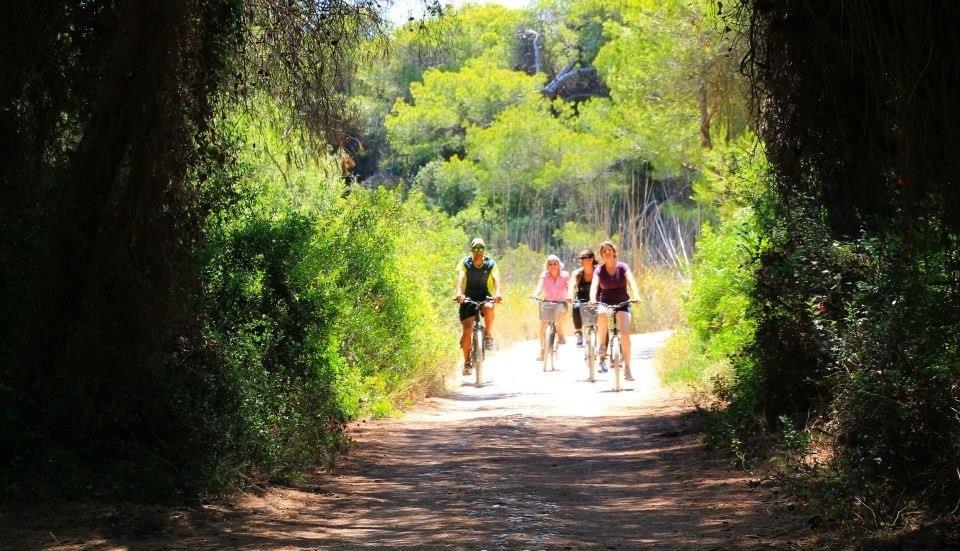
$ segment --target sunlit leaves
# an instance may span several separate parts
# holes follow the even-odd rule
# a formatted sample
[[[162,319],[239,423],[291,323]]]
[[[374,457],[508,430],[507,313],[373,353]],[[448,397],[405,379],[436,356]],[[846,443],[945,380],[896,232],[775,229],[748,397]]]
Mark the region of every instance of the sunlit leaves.
[[[413,83],[410,88],[412,104],[399,99],[385,123],[393,152],[406,158],[409,165],[419,166],[438,156],[448,157],[453,154],[463,153],[464,139],[468,125],[488,125],[502,109],[522,101],[532,94],[537,94],[543,83],[543,76],[531,76],[524,73],[500,68],[490,61],[475,58],[457,72],[431,70],[424,73],[422,82]]]
[[[504,193],[507,188],[538,190],[572,188],[577,184],[589,180],[608,167],[614,159],[611,155],[614,145],[603,136],[577,131],[564,119],[553,115],[550,102],[537,96],[504,110],[488,128],[472,127],[467,136],[467,155],[490,173],[488,185],[491,192]],[[539,124],[530,124],[530,120],[537,120]]]
[[[624,5],[621,21],[606,21],[603,30],[608,40],[598,54],[595,63],[610,91],[624,125],[633,136],[637,145],[663,173],[677,172],[683,165],[700,165],[702,149],[701,122],[707,118],[712,139],[729,137],[732,131],[740,132],[744,124],[742,120],[730,124],[729,117],[743,114],[729,106],[740,101],[738,88],[730,79],[729,60],[716,54],[724,43],[705,3],[694,0],[671,0],[662,2],[649,0],[632,0]],[[722,114],[724,125],[719,125]]]

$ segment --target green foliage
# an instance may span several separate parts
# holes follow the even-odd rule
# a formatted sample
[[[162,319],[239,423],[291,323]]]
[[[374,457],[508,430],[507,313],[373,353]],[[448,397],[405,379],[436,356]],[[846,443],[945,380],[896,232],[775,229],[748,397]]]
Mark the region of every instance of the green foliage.
[[[596,65],[610,91],[615,106],[617,130],[626,129],[630,139],[664,174],[675,174],[685,165],[702,163],[702,140],[701,125],[707,116],[708,136],[713,140],[736,137],[745,128],[745,116],[733,81],[731,60],[719,52],[728,45],[711,14],[712,8],[703,2],[687,0],[656,1],[634,0],[623,4],[620,18],[604,21],[604,34],[607,40],[597,55]]]
[[[712,161],[695,186],[698,202],[719,215],[716,222],[704,222],[693,261],[689,268],[690,284],[685,294],[683,311],[686,329],[674,336],[668,346],[672,353],[660,361],[666,379],[694,386],[701,391],[706,391],[718,380],[724,385],[731,383],[743,391],[753,387],[747,383],[754,375],[752,363],[745,356],[753,342],[756,323],[751,301],[758,259],[763,250],[764,244],[755,209],[749,205],[750,197],[756,198],[768,184],[768,168],[761,150],[753,140],[744,139],[715,150],[708,155]],[[738,387],[738,381],[745,383]]]
[[[424,160],[397,159],[387,144],[387,131],[384,121],[397,102],[412,102],[411,85],[424,80],[424,73],[431,70],[457,74],[469,61],[505,70],[514,67],[515,39],[525,12],[505,8],[495,4],[467,5],[446,12],[443,18],[420,21],[402,26],[392,33],[389,47],[385,48],[382,41],[374,40],[367,45],[350,90],[350,103],[358,115],[356,133],[359,141],[349,144],[351,154],[361,162],[358,173],[362,178],[375,174],[379,168],[406,178],[412,177]],[[427,161],[439,155],[435,152],[426,156]]]
[[[149,496],[216,491],[295,477],[344,447],[343,424],[354,417],[390,415],[413,399],[439,386],[456,359],[455,342],[448,337],[457,327],[449,302],[452,274],[450,259],[458,256],[466,237],[448,218],[427,208],[421,195],[345,187],[333,157],[309,153],[294,134],[271,125],[270,102],[262,102],[217,122],[219,134],[230,137],[231,164],[199,167],[193,174],[197,185],[229,185],[227,199],[208,215],[194,253],[198,284],[192,315],[197,318],[196,332],[183,335],[170,345],[171,354],[155,358],[145,377],[124,379],[108,374],[95,381],[66,387],[78,397],[68,404],[48,404],[47,415],[53,419],[69,406],[81,412],[92,406],[83,400],[89,385],[110,383],[126,393],[100,406],[106,413],[95,421],[123,431],[92,433],[83,446],[13,429],[15,423],[3,423],[20,452],[0,470],[3,492],[31,492],[39,488],[55,494],[119,492]],[[27,421],[37,411],[18,390],[0,385],[0,394],[13,393],[0,411],[5,420]]]
[[[769,3],[750,2],[738,18],[751,38],[751,57],[745,68],[753,82],[762,130],[778,180],[764,211],[758,211],[761,231],[767,241],[751,298],[757,323],[751,356],[756,363],[755,380],[761,399],[751,411],[769,423],[782,415],[824,437],[821,445],[830,461],[821,480],[835,500],[827,510],[846,510],[875,528],[903,522],[907,510],[937,515],[956,511],[960,489],[958,439],[960,432],[957,329],[960,298],[960,221],[959,166],[951,152],[957,146],[955,86],[944,86],[940,76],[960,47],[948,13],[904,10],[897,4],[872,4],[855,7],[801,2],[767,9]],[[818,31],[800,34],[776,32],[787,19],[798,28],[816,24]],[[889,20],[910,33],[876,33]],[[808,472],[816,482],[821,472]]]
[[[397,82],[400,91],[405,91],[411,83],[421,79],[423,68],[434,68],[446,71],[457,72],[471,60],[480,59],[488,61],[500,68],[509,69],[515,65],[515,38],[526,16],[524,11],[511,9],[495,4],[467,4],[447,12],[442,19],[433,19],[406,25],[397,30],[392,45],[395,52],[390,61],[406,68],[398,72],[412,76],[409,80]],[[420,74],[414,72],[416,67],[422,68]],[[380,80],[389,81],[389,76],[384,80],[382,71]]]
[[[755,228],[751,227],[753,213],[745,209],[724,224],[715,232],[709,224],[703,227],[691,273],[692,282],[684,309],[686,319],[690,327],[701,341],[706,343],[705,352],[709,358],[716,360],[736,358],[752,340],[754,327],[748,313],[750,292],[752,291],[754,266],[752,261],[758,251],[749,248],[757,242]]]
[[[677,273],[670,269],[653,267],[638,267],[634,269],[637,278],[638,290],[640,294],[640,303],[632,306],[632,329],[636,332],[647,332],[677,329],[682,323],[682,294],[685,288],[685,281],[679,277]]]
[[[470,205],[486,176],[482,169],[472,162],[455,156],[446,161],[437,159],[429,162],[417,173],[412,188],[422,192],[427,201],[450,215],[456,214],[464,210]]]
[[[567,220],[584,217],[584,205],[593,203],[597,188],[611,179],[610,166],[620,155],[628,156],[617,142],[588,131],[581,131],[579,121],[569,106],[560,101],[551,102],[536,94],[500,112],[488,127],[470,126],[466,138],[466,158],[474,162],[477,170],[478,199],[492,210],[478,225],[485,234],[510,242],[516,241],[518,236],[533,233],[549,235]],[[531,125],[530,120],[538,120],[539,124]]]
[[[500,68],[488,60],[481,58],[469,61],[458,71],[427,70],[422,81],[410,85],[411,104],[399,99],[385,122],[387,132],[393,151],[404,159],[407,166],[418,167],[437,157],[447,158],[454,154],[463,154],[466,129],[473,125],[486,126],[505,107],[516,104],[542,87],[542,77]]]
[[[577,183],[589,181],[607,168],[614,158],[617,144],[600,136],[578,131],[569,108],[561,103],[552,103],[537,95],[529,97],[523,102],[499,112],[494,123],[486,127],[474,126],[469,129],[467,136],[468,155],[491,175],[487,184],[489,193],[505,195],[511,187],[517,192],[563,191],[564,187],[574,187]],[[529,125],[530,120],[539,120],[541,124]],[[561,115],[553,117],[551,111]]]
[[[604,241],[608,237],[601,231],[596,229],[588,228],[585,224],[574,221],[567,221],[555,230],[553,235],[556,240],[564,245],[565,248],[579,252],[579,250],[586,249],[591,249],[596,251],[598,244]],[[615,241],[617,236],[612,236]]]
[[[741,98],[718,80],[723,64],[712,48],[721,42],[708,6],[693,2],[673,2],[666,6],[640,0],[625,2],[541,2],[525,13],[466,7],[447,22],[430,21],[398,31],[399,49],[381,80],[398,83],[392,63],[418,67],[417,78],[391,92],[372,94],[364,83],[359,100],[369,132],[385,132],[376,181],[404,181],[425,192],[428,202],[456,216],[465,228],[509,247],[525,241],[537,248],[562,245],[555,229],[570,221],[595,227],[597,234],[619,233],[623,218],[637,216],[626,211],[643,198],[669,202],[668,184],[653,181],[654,192],[644,196],[631,183],[655,176],[683,180],[703,162],[696,126],[702,124],[698,102],[701,79],[708,81],[709,109],[719,117]],[[637,57],[672,71],[664,80],[636,86]],[[558,97],[544,92],[545,83],[571,67],[575,74]],[[687,197],[675,197],[679,209],[658,209],[666,216],[691,215]],[[543,54],[541,73],[532,75],[535,35]],[[712,128],[714,137],[734,139],[743,128]],[[461,27],[474,46],[467,48],[457,33],[439,31]],[[642,239],[637,229],[623,235],[626,241]],[[382,98],[397,98],[387,114]],[[681,47],[683,52],[679,66],[670,64]],[[516,55],[506,56],[506,44],[512,44]],[[636,46],[627,35],[645,37]],[[409,47],[423,53],[414,62]],[[650,255],[660,263],[670,254]],[[378,104],[382,110],[380,119],[374,115]]]
[[[925,502],[955,506],[957,488],[949,474],[960,449],[960,417],[956,415],[958,363],[949,271],[957,256],[956,241],[944,248],[940,226],[930,218],[916,221],[909,232],[832,239],[821,200],[814,196],[775,194],[764,162],[746,142],[714,152],[704,179],[696,184],[697,198],[719,220],[703,228],[691,274],[692,282],[685,303],[686,329],[673,336],[662,359],[668,380],[712,391],[719,410],[715,435],[743,461],[767,452],[780,457],[783,473],[796,478],[801,494],[818,487],[818,502],[831,517],[857,515],[876,526],[894,523],[905,499],[921,500],[916,480],[924,480]],[[773,441],[779,451],[763,449]],[[749,196],[761,198],[749,205]]]
[[[342,199],[342,187],[324,163],[306,160],[302,165],[276,163],[296,153],[268,129],[250,138],[242,158],[247,168],[240,186],[247,201],[212,223],[202,257],[203,280],[204,342],[215,352],[214,366],[221,380],[217,401],[204,404],[216,472],[234,474],[221,482],[232,485],[251,472],[269,478],[289,476],[313,464],[337,443],[340,424],[359,415],[386,415],[410,397],[436,387],[455,358],[447,337],[452,329],[448,303],[450,271],[440,266],[459,249],[465,237],[441,216],[427,210],[417,195],[402,201],[395,192],[355,190]]]

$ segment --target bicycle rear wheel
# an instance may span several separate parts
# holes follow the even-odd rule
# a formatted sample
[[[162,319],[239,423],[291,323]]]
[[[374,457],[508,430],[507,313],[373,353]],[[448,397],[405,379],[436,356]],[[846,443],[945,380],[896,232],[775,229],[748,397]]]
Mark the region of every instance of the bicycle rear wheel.
[[[622,390],[621,382],[622,370],[622,352],[620,348],[620,339],[619,335],[613,335],[610,340],[610,360],[614,381],[614,391],[618,392]]]

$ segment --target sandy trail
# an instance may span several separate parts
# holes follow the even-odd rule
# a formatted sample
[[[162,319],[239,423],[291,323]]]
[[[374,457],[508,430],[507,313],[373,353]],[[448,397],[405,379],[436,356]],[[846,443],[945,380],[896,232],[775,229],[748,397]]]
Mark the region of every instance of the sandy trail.
[[[796,549],[810,546],[810,533],[799,513],[787,511],[772,489],[751,484],[749,475],[733,468],[703,448],[700,423],[681,399],[670,395],[659,383],[651,359],[668,334],[633,335],[634,380],[621,392],[612,392],[608,374],[593,384],[587,382],[581,352],[570,343],[562,347],[559,371],[545,374],[534,360],[536,344],[528,341],[491,355],[485,387],[474,388],[471,378],[455,379],[447,396],[428,399],[399,419],[354,424],[350,429],[356,445],[332,472],[318,473],[297,488],[274,487],[263,494],[196,508],[158,508],[82,509],[74,519],[50,526],[26,525],[16,534],[26,545],[56,549],[99,548],[160,549],[688,549]]]

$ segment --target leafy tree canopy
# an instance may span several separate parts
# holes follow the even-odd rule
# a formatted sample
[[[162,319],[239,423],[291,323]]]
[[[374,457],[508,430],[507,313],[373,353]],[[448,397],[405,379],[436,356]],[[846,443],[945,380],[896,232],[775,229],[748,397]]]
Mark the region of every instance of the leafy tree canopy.
[[[538,94],[543,82],[542,76],[532,75],[501,68],[487,59],[479,58],[470,61],[459,71],[430,70],[424,73],[423,81],[410,84],[411,103],[398,99],[385,122],[388,136],[395,153],[406,158],[408,165],[419,166],[438,156],[448,157],[454,154],[463,154],[466,129],[469,125],[488,125],[502,109],[523,101],[525,97]]]

